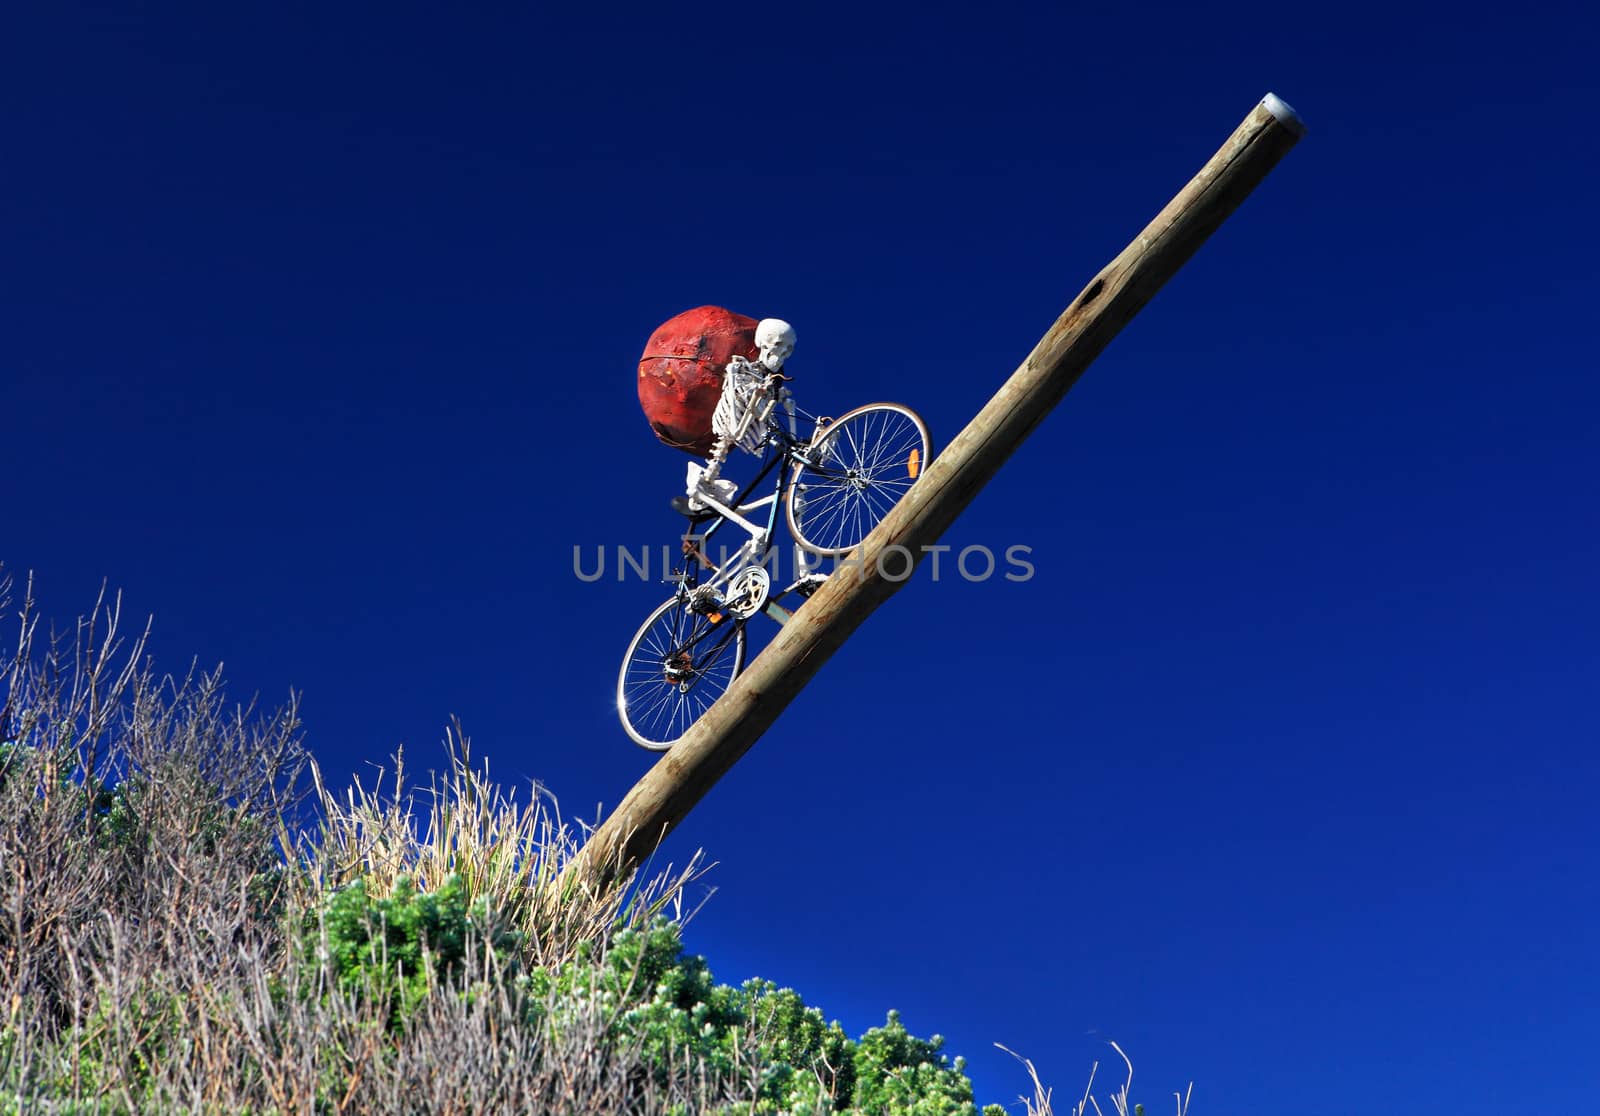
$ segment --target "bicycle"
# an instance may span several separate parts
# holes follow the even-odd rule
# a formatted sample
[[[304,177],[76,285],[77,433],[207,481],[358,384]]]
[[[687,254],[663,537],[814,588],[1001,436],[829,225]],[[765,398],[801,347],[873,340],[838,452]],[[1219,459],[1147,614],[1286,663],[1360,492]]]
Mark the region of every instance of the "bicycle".
[[[736,357],[726,369],[716,428],[736,446],[764,457],[764,465],[745,487],[725,500],[701,489],[682,548],[683,566],[665,579],[677,586],[672,596],[650,613],[629,644],[618,678],[617,707],[625,731],[634,742],[654,752],[670,749],[731,685],[744,666],[747,643],[746,624],[759,614],[783,624],[794,612],[780,603],[792,594],[808,599],[829,575],[806,571],[776,594],[767,567],[780,503],[790,532],[801,548],[820,559],[848,555],[906,494],[929,460],[930,438],[924,421],[900,403],[868,403],[831,420],[799,411],[785,385],[789,377]],[[744,530],[749,538],[720,565],[710,559],[706,542],[729,523]],[[769,495],[745,502],[776,470],[777,476]],[[809,439],[798,438],[797,413],[815,424]],[[766,508],[764,526],[747,517]],[[781,404],[788,425],[773,417]]]

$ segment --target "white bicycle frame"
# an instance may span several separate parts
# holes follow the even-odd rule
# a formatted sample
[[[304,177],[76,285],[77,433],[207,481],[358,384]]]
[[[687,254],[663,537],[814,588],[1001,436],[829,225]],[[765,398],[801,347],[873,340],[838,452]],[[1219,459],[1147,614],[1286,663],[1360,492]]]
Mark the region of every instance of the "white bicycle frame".
[[[743,570],[762,561],[770,549],[772,535],[776,525],[776,503],[786,492],[785,475],[791,462],[782,460],[777,483],[770,495],[734,507],[702,489],[695,498],[702,504],[745,531],[750,536],[739,549],[698,586],[712,590],[720,603],[727,585]],[[782,388],[780,377],[770,373],[764,381],[759,394],[751,403],[730,435],[731,444],[746,446],[751,444],[748,436],[757,422],[766,428],[757,446],[782,444],[785,457],[793,456],[797,448],[813,444],[825,426],[820,420],[808,443],[799,441],[796,410],[791,393]],[[781,403],[788,419],[788,438],[772,417],[772,411]],[[753,522],[746,514],[771,506],[765,527]],[[784,590],[785,594],[825,575],[805,574]],[[705,555],[695,554],[696,558],[709,568],[712,564]]]

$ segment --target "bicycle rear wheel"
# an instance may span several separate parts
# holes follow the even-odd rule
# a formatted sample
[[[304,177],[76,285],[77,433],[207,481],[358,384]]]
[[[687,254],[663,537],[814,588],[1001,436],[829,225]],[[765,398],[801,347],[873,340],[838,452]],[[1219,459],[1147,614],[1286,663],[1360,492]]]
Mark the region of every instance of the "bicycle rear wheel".
[[[729,687],[743,666],[746,647],[745,622],[725,613],[703,614],[674,596],[653,611],[641,626],[627,649],[618,678],[617,708],[624,729],[633,741],[648,750],[661,751],[671,747]]]
[[[803,548],[822,556],[841,556],[853,550],[905,495],[929,461],[931,443],[925,423],[914,411],[897,403],[873,403],[851,410],[823,430],[810,445],[815,464],[797,464],[791,477],[785,515],[791,532]]]

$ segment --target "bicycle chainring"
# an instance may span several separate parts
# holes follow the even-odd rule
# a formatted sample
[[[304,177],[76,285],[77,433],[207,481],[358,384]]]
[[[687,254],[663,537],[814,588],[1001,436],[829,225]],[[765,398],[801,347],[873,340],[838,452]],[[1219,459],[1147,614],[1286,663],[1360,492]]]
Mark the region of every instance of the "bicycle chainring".
[[[761,566],[752,566],[738,573],[730,583],[724,607],[732,615],[740,619],[747,619],[756,614],[765,604],[770,594],[771,580],[767,570]]]

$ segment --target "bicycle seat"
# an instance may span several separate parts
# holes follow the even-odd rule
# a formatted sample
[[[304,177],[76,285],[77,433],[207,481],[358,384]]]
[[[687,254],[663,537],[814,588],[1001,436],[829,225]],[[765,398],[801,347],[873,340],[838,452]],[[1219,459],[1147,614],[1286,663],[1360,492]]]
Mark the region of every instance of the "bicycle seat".
[[[693,523],[713,518],[717,513],[709,509],[694,510],[690,506],[689,499],[685,494],[671,498],[669,502],[672,510],[686,517]]]

